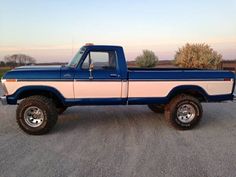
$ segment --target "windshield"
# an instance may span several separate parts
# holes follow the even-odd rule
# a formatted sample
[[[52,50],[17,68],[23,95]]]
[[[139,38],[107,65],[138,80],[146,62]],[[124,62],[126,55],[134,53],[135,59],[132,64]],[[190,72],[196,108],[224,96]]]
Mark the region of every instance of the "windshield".
[[[77,53],[71,60],[68,64],[69,67],[76,67],[81,58],[84,53],[86,49],[87,48],[84,47],[80,48],[80,49]]]

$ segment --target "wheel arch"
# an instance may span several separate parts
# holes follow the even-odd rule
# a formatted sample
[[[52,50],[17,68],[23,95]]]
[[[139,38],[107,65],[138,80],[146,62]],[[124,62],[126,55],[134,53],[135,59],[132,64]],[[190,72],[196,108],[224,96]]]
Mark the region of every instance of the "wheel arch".
[[[182,86],[178,86],[172,89],[169,93],[167,97],[169,101],[173,98],[180,94],[186,94],[192,96],[196,98],[201,102],[207,102],[208,100],[208,95],[207,93],[202,87],[194,85],[186,85]]]
[[[55,101],[60,104],[65,104],[65,99],[61,93],[55,88],[48,86],[24,86],[15,91],[16,92],[12,95],[8,96],[8,100],[9,104],[16,104],[18,99],[19,100],[26,98],[30,96],[39,95],[45,96],[49,98],[51,98]]]

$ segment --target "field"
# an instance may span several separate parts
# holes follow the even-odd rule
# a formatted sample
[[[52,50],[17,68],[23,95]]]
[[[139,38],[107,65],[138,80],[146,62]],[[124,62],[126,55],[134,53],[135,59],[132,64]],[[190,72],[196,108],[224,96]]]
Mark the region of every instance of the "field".
[[[0,79],[3,75],[3,74],[9,70],[10,70],[10,67],[0,67]]]

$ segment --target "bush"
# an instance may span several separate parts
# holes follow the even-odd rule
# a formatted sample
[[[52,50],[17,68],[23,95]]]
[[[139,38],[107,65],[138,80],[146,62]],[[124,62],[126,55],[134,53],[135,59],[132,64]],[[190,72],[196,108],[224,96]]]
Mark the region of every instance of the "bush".
[[[0,61],[0,67],[2,67],[6,66],[6,65],[4,61]]]
[[[136,58],[136,64],[140,67],[155,67],[158,61],[158,58],[153,51],[147,50],[143,50],[143,54],[137,57]]]
[[[3,76],[5,72],[9,71],[11,68],[9,67],[0,67],[0,78],[2,78],[2,76]]]
[[[175,64],[179,66],[179,67],[190,68],[212,69],[217,69],[217,68],[220,63],[222,59],[222,55],[213,50],[209,45],[202,43],[204,44],[191,44],[187,43],[186,45],[181,48],[176,52],[175,59]]]

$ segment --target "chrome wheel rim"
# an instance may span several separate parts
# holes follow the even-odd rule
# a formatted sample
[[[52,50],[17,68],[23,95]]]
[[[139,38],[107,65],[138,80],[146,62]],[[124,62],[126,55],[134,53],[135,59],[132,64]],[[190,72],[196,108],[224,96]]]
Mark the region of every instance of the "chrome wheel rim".
[[[185,123],[189,123],[195,118],[196,112],[194,107],[190,104],[184,104],[180,106],[177,110],[177,117],[180,122]]]
[[[40,127],[38,126],[42,125],[43,122],[45,118],[42,110],[39,108],[35,106],[30,106],[32,107],[28,107],[25,111],[24,114],[24,119],[27,125],[29,125],[31,127]]]

